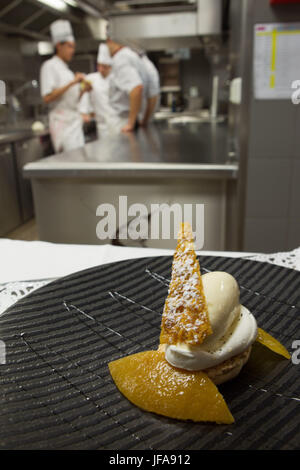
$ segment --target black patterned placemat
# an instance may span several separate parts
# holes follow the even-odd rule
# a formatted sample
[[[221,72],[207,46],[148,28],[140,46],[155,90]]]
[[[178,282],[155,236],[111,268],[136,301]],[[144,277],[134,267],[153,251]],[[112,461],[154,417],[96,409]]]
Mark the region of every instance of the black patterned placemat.
[[[132,404],[117,390],[108,370],[108,362],[136,352],[158,348],[161,316],[170,278],[172,256],[136,259],[109,264],[79,272],[48,284],[22,299],[0,316],[0,339],[6,344],[6,364],[0,366],[0,449],[141,449],[187,450],[198,449],[298,449],[300,441],[300,365],[276,355],[260,344],[255,344],[249,361],[237,378],[219,387],[235,419],[235,423],[231,425],[186,422],[170,419],[143,411]],[[292,354],[293,342],[300,339],[300,302],[299,298],[300,272],[270,264],[234,258],[199,256],[202,273],[215,270],[227,271],[235,276],[240,286],[241,302],[255,314],[258,325],[280,340]]]

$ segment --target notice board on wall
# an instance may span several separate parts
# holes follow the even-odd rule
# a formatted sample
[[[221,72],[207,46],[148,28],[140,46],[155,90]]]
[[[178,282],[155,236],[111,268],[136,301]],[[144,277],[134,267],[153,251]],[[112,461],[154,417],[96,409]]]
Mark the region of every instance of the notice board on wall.
[[[254,60],[253,64],[254,96],[257,99],[290,99],[296,85],[296,81],[300,81],[300,23],[265,23],[254,25]]]

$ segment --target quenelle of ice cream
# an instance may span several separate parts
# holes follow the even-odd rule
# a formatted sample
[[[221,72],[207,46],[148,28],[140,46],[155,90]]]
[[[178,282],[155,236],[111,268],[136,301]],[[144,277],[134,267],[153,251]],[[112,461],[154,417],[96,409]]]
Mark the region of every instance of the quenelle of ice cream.
[[[213,333],[205,338],[202,344],[196,346],[182,343],[178,343],[175,345],[166,345],[165,350],[165,357],[168,362],[175,367],[190,370],[204,370],[218,365],[230,358],[243,352],[253,344],[257,336],[257,325],[254,316],[250,313],[248,309],[240,304],[239,294],[239,287],[233,276],[228,273],[219,271],[203,274],[202,279],[205,297],[208,309],[209,318]]]

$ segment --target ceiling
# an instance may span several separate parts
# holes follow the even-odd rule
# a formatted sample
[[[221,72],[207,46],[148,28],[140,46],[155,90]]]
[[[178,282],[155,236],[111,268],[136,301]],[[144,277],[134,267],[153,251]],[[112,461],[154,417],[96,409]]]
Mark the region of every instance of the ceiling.
[[[157,12],[164,13],[173,11],[192,10],[196,8],[196,0],[1,0],[0,7],[0,34],[8,36],[30,38],[36,40],[46,41],[50,39],[49,27],[52,22],[59,18],[64,18],[70,20],[77,38],[90,38],[92,34],[87,25],[84,19],[88,17],[103,17],[107,18],[110,16],[132,14],[140,13],[144,14]],[[61,10],[54,8],[54,2],[63,8]]]
[[[117,15],[134,14],[161,13],[175,12],[184,11],[191,11],[196,10],[197,6],[197,0],[112,0],[106,3],[106,7],[109,16]]]
[[[38,40],[50,40],[49,27],[52,22],[60,18],[68,19],[72,24],[75,33],[81,36],[88,33],[82,30],[85,23],[83,20],[86,16],[96,16],[100,17],[103,6],[105,6],[105,2],[97,1],[91,2],[87,0],[84,1],[76,0],[1,0],[0,7],[0,33],[5,35],[23,37]],[[55,9],[53,5],[57,2],[61,9]]]

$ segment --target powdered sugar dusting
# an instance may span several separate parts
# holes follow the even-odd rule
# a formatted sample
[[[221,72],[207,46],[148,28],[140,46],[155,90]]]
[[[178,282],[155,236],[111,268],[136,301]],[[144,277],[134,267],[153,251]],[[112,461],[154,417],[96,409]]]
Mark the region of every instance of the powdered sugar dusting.
[[[162,339],[165,337],[167,344],[175,344],[181,341],[192,344],[200,344],[207,335],[211,333],[211,329],[209,324],[207,307],[204,295],[199,263],[195,252],[191,229],[186,228],[181,233],[173,260],[172,271],[172,275],[164,310],[162,322]]]

